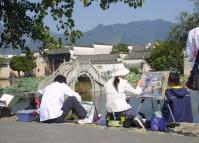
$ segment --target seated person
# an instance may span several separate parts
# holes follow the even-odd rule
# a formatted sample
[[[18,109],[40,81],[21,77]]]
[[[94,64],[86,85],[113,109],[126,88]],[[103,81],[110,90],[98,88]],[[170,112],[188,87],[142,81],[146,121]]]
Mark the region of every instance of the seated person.
[[[192,110],[191,105],[191,100],[190,93],[185,87],[181,86],[180,79],[180,74],[175,72],[171,72],[169,76],[168,83],[169,88],[167,89],[166,90],[165,95],[165,99],[162,110],[163,116],[169,124],[169,122],[174,122],[174,120],[177,122],[193,122]],[[173,115],[173,118],[169,110],[169,106],[171,109],[171,111]]]
[[[108,113],[108,114],[112,113],[117,114],[121,114],[125,116],[127,116],[127,118],[131,118],[137,126],[141,128],[144,128],[144,126],[140,117],[137,112],[136,112],[132,109],[131,105],[127,103],[126,99],[127,95],[127,93],[135,94],[139,95],[142,91],[141,87],[140,87],[142,83],[143,82],[139,81],[138,82],[136,89],[131,86],[128,82],[128,81],[123,78],[129,73],[129,70],[122,65],[121,67],[118,67],[118,69],[114,71],[113,72],[113,78],[109,79],[105,85],[106,104],[106,110]]]
[[[65,77],[61,75],[57,75],[54,79],[54,82],[46,87],[42,90],[38,91],[42,94],[42,96],[39,113],[40,117],[40,121],[46,123],[60,123],[64,122],[65,117],[69,112],[70,110],[77,115],[79,119],[81,119],[85,118],[87,114],[85,110],[81,104],[80,105],[81,100],[81,96],[70,88],[70,87],[66,85],[66,79]]]

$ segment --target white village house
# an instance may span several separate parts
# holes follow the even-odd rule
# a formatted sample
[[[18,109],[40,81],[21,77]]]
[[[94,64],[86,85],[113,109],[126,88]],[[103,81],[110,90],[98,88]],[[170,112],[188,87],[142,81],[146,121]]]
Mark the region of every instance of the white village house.
[[[74,46],[70,51],[71,55],[71,59],[75,60],[84,61],[90,61],[99,72],[103,74],[108,74],[112,72],[119,64],[125,64],[128,68],[133,67],[138,68],[141,72],[145,72],[150,70],[150,68],[147,63],[146,64],[145,58],[149,57],[150,53],[150,50],[154,47],[150,46],[128,46],[130,52],[128,53],[130,54],[111,54],[113,46],[114,45],[97,44],[93,44],[93,46],[91,47],[84,47]]]
[[[92,64],[100,73],[105,74],[109,74],[111,73],[113,69],[117,68],[118,63],[119,64],[123,64],[129,68],[132,67],[136,68],[140,70],[140,72],[146,72],[150,70],[150,66],[146,63],[145,58],[149,58],[151,50],[154,47],[151,45],[138,45],[140,46],[134,45],[128,46],[129,50],[129,54],[110,54],[112,50],[113,46],[114,45],[100,44],[94,44],[91,46],[67,46],[64,48],[49,50],[46,51],[47,55],[47,57],[43,57],[41,54],[37,53],[33,54],[36,58],[36,62],[37,66],[33,71],[34,75],[38,77],[44,76],[50,74],[58,68],[60,64],[64,62],[64,61],[68,62],[77,60],[82,61],[88,61],[92,63]],[[9,62],[6,64],[4,64],[3,68],[0,68],[0,78],[8,78],[11,70],[9,66]],[[186,57],[184,61],[185,66],[184,71],[185,75],[188,75],[190,72],[190,63]]]

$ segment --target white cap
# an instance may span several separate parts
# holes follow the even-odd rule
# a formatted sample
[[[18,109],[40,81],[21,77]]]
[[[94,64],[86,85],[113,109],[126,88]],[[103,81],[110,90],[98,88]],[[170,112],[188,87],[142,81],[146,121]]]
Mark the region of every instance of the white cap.
[[[130,71],[126,68],[125,68],[123,64],[120,65],[113,71],[112,76],[124,76],[128,74],[129,72]]]

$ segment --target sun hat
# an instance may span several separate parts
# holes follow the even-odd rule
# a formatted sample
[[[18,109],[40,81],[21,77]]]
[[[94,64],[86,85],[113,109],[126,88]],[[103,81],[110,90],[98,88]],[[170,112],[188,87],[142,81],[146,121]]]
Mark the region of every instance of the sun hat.
[[[113,71],[112,76],[124,76],[128,74],[129,72],[130,71],[126,68],[125,67],[122,63],[121,65],[117,65],[119,66]]]

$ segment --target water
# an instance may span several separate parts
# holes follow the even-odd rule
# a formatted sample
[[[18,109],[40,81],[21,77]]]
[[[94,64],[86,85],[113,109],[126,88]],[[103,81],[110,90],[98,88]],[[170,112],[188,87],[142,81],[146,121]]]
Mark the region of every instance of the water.
[[[93,101],[96,107],[99,114],[104,114],[106,113],[105,106],[105,97],[103,92],[95,92],[90,93],[80,93],[81,96],[83,101]]]
[[[106,113],[105,106],[105,94],[102,92],[98,92],[94,93],[80,93],[81,97],[82,95],[82,100],[88,101],[92,101],[94,102],[98,112],[100,113],[98,114],[104,114]],[[140,110],[140,112],[144,113],[145,114],[147,119],[150,119],[155,111],[158,110],[157,104],[156,101],[146,100],[145,101]],[[192,97],[191,95],[192,105],[192,109],[194,120],[195,123],[199,123],[199,95],[198,91],[192,91]],[[16,111],[20,109],[23,109],[29,106],[30,101],[29,100],[31,99],[22,99],[24,100],[20,100],[19,104],[16,105],[13,109],[13,111]],[[141,100],[136,98],[132,97],[130,101],[131,106],[132,104],[133,109],[137,110]],[[6,87],[10,86],[10,82],[7,80],[0,80],[0,89]],[[162,101],[161,104],[159,105],[162,105]],[[1,92],[0,94],[1,96]]]
[[[146,117],[146,119],[150,120],[152,118],[154,111],[157,111],[162,108],[161,107],[163,105],[163,101],[160,101],[160,108],[159,106],[158,108],[157,100],[153,100],[149,99],[147,101],[146,99],[142,105],[141,109],[138,111],[143,113]],[[106,113],[105,106],[105,97],[104,93],[91,93],[89,101],[94,101],[95,104],[97,109],[100,114],[104,114]],[[194,123],[199,123],[199,95],[198,91],[192,91],[191,102],[192,100],[192,110],[194,121]],[[130,104],[131,104],[133,109],[137,111],[138,108],[140,104],[141,101],[142,100],[134,97],[133,96],[130,100]]]
[[[9,80],[0,80],[0,89],[8,87],[12,86],[11,85],[11,84]]]

